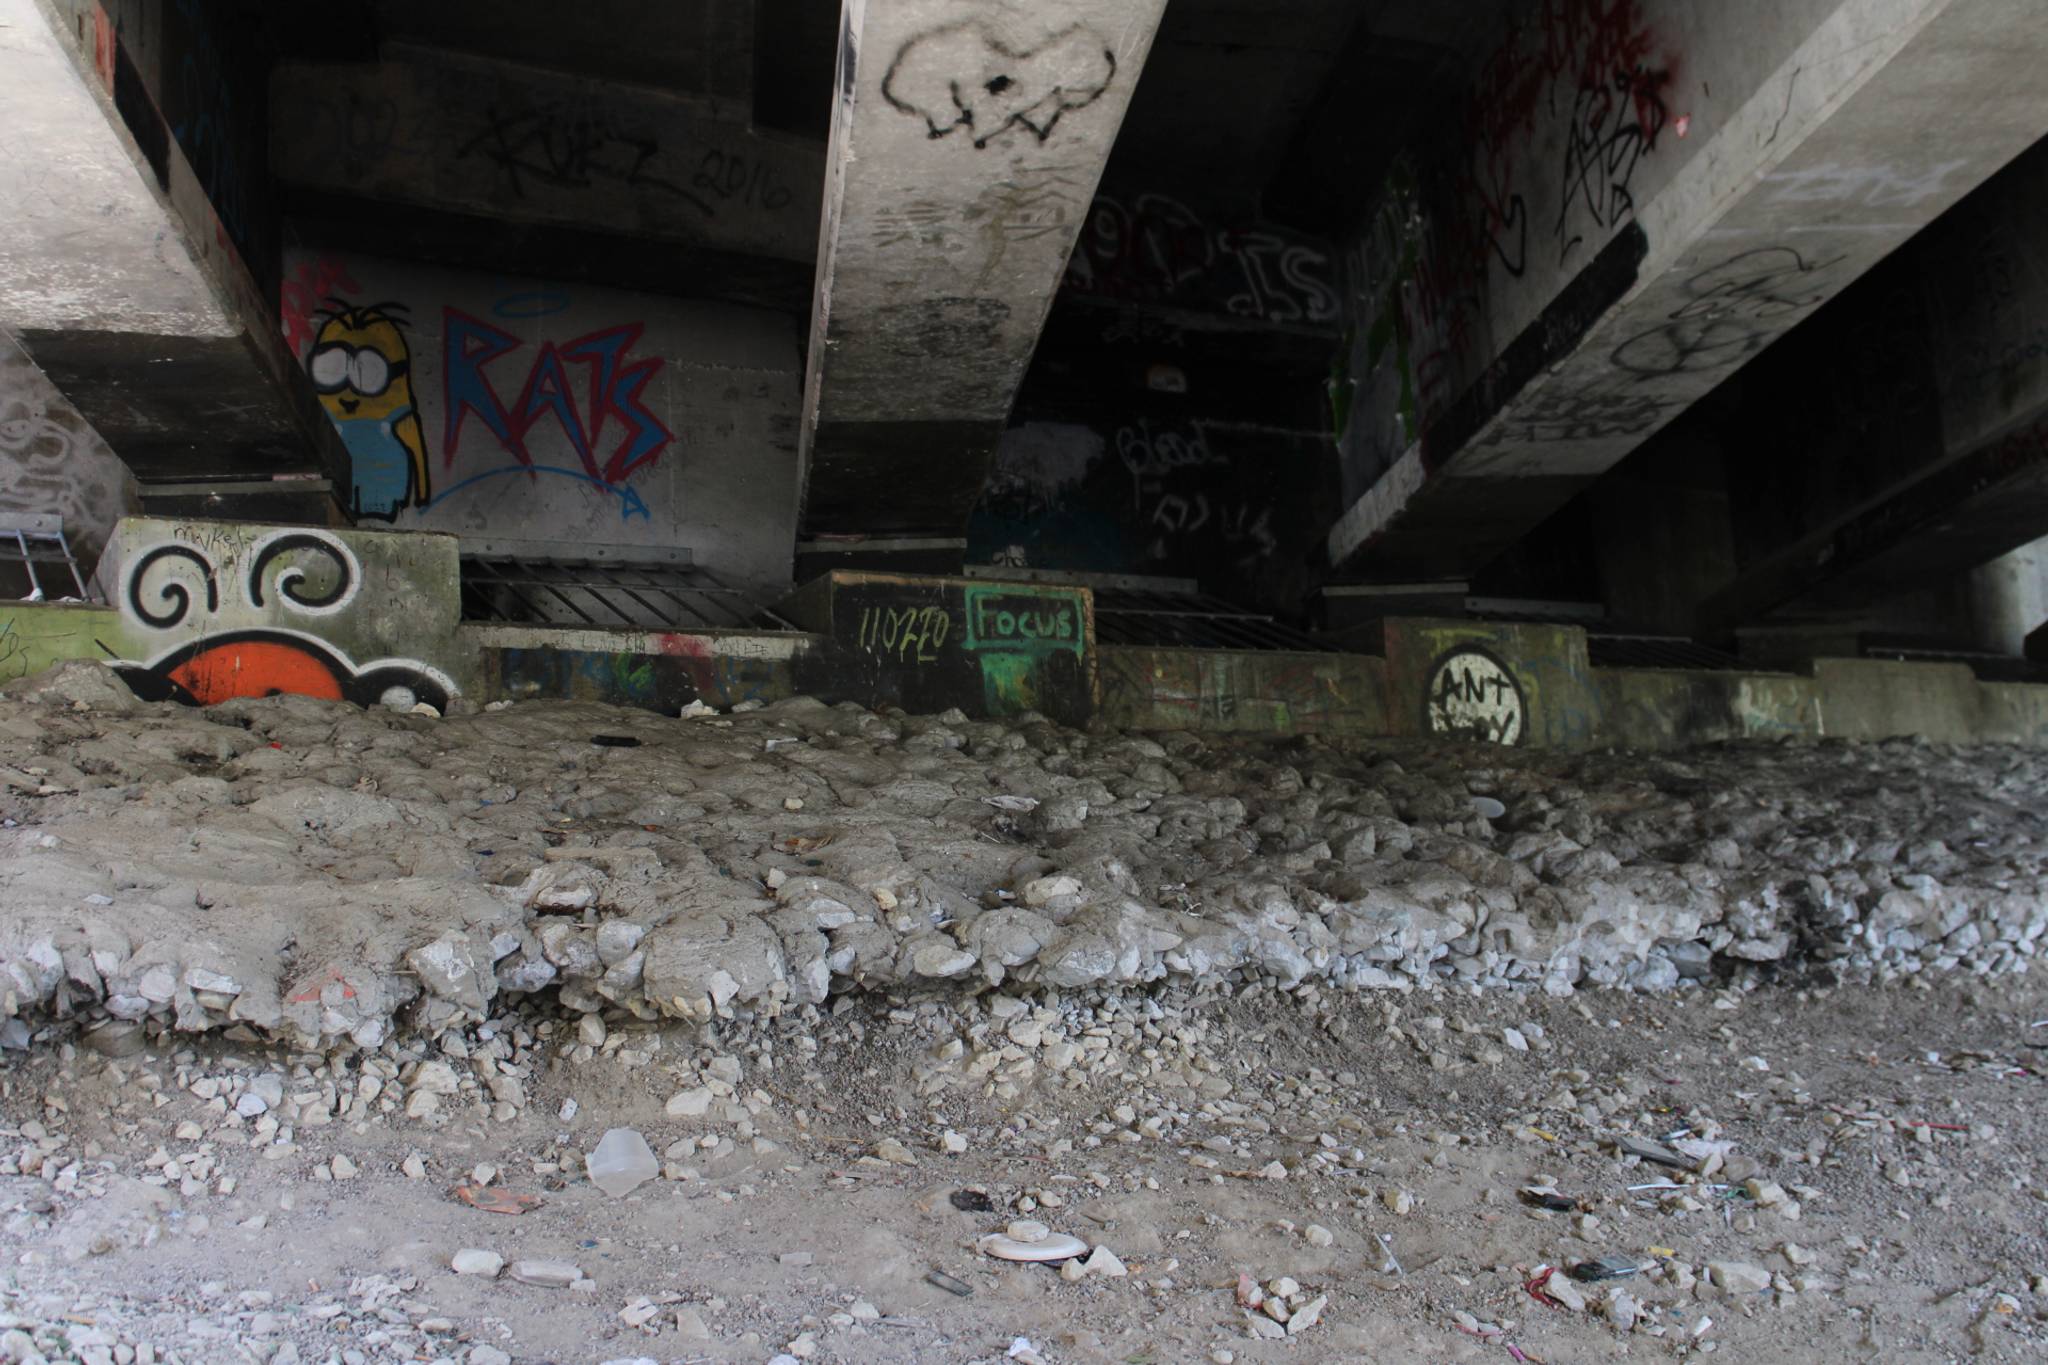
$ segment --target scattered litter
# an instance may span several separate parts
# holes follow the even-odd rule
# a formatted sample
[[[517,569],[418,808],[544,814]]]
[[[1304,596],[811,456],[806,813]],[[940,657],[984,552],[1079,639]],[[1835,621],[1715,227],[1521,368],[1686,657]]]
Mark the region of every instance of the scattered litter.
[[[512,1192],[501,1187],[474,1186],[465,1184],[454,1187],[450,1193],[451,1197],[483,1212],[516,1216],[544,1206],[544,1201],[536,1195]]]
[[[707,704],[700,699],[694,699],[678,711],[679,718],[687,719],[717,716],[719,713],[716,708]]]
[[[593,1183],[612,1198],[621,1198],[659,1173],[659,1166],[650,1147],[636,1130],[625,1128],[614,1128],[606,1132],[595,1149],[586,1156],[586,1166]]]
[[[957,1210],[964,1212],[992,1212],[995,1206],[989,1195],[985,1191],[970,1189],[954,1191],[949,1198],[949,1202]]]
[[[1641,1266],[1631,1257],[1615,1254],[1608,1254],[1570,1266],[1567,1273],[1572,1279],[1584,1282],[1596,1282],[1632,1276],[1640,1272]]]
[[[1378,1233],[1377,1238],[1382,1247],[1385,1258],[1380,1273],[1392,1273],[1396,1275],[1405,1275],[1405,1270],[1393,1250],[1391,1243],[1391,1235],[1386,1233]]]
[[[983,802],[999,809],[1012,812],[1028,812],[1035,809],[1041,804],[1037,798],[1006,794],[981,798]]]
[[[1538,1264],[1535,1272],[1524,1284],[1524,1288],[1530,1297],[1548,1306],[1562,1310],[1566,1309],[1566,1304],[1550,1292],[1550,1287],[1556,1274],[1556,1268],[1546,1264]]]
[[[991,1234],[982,1238],[977,1245],[980,1252],[993,1258],[1016,1262],[1039,1263],[1064,1261],[1088,1255],[1090,1245],[1072,1235],[1049,1233],[1040,1240],[1027,1241],[1005,1234]]]
[[[591,737],[591,744],[601,747],[613,747],[626,748],[639,747],[641,742],[637,737],[611,734],[598,734]]]
[[[964,1282],[937,1270],[931,1270],[925,1278],[927,1282],[948,1292],[961,1297],[970,1297],[973,1293],[972,1288]]]
[[[1518,1195],[1524,1204],[1554,1212],[1571,1212],[1577,1209],[1577,1201],[1550,1188],[1530,1186],[1521,1188]]]
[[[1475,796],[1471,798],[1471,803],[1476,813],[1488,820],[1498,820],[1506,815],[1506,806],[1495,798],[1484,796]]]
[[[1677,1169],[1691,1171],[1696,1163],[1658,1143],[1622,1134],[1614,1139],[1615,1144],[1623,1154],[1635,1156],[1645,1161]]]

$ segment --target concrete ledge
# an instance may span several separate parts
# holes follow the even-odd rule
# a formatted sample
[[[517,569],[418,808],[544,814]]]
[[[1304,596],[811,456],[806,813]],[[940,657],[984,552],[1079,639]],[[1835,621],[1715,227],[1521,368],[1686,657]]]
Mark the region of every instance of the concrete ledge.
[[[1312,733],[1373,735],[1387,733],[1385,661],[1364,655],[1302,652],[1264,652],[1104,646],[1098,654],[1102,693],[1097,718],[1119,728],[1279,734]]]
[[[747,701],[763,704],[798,694],[798,680],[824,644],[818,637],[784,632],[655,632],[631,630],[571,629],[516,625],[465,625],[460,637],[476,653],[483,695],[488,699],[524,700],[542,698],[603,702],[674,713],[696,701],[725,710]]]
[[[1703,670],[1597,669],[1592,671],[1600,706],[1599,740],[1604,744],[1643,750],[1670,749],[1693,744],[1820,734],[1820,687],[1813,679],[1781,674],[1754,674]]]

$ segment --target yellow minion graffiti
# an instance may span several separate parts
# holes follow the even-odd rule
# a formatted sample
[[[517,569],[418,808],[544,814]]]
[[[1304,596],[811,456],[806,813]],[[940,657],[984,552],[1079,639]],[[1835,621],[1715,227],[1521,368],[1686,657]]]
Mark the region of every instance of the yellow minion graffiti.
[[[351,307],[344,305],[328,312],[306,357],[306,370],[320,399],[351,455],[351,513],[356,517],[393,521],[402,507],[423,507],[430,499],[430,482],[421,425],[411,387],[409,350],[399,320],[404,305],[386,303]]]

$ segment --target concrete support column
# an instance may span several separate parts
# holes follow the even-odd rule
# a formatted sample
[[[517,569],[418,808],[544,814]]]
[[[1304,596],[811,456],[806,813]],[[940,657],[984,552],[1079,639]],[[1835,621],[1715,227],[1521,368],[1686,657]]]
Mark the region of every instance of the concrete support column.
[[[2048,619],[2048,537],[2015,549],[1971,571],[1968,579],[1973,641],[1979,648],[2017,657],[2025,652],[2026,637]]]
[[[806,480],[806,528],[811,532],[958,532],[975,501],[1152,40],[1165,0],[1051,0],[1028,10],[958,0],[845,0],[801,438]]]

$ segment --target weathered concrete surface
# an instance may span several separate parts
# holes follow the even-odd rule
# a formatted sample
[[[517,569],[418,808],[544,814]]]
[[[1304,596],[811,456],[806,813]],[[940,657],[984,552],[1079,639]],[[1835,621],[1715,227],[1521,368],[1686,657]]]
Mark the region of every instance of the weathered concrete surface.
[[[145,695],[205,703],[280,692],[402,708],[422,701],[441,710],[475,688],[474,653],[459,646],[456,544],[451,537],[135,517],[120,521],[102,557],[95,586],[109,606],[84,607],[7,604],[0,606],[0,678],[23,676],[59,659],[91,659],[115,664],[132,688]]]
[[[899,575],[839,570],[807,584],[777,608],[792,623],[833,639],[833,647],[819,672],[804,678],[801,689],[810,694],[929,712],[958,706],[984,718],[1038,713],[1065,724],[1083,725],[1094,712],[1098,693],[1097,654],[1092,593],[1086,588],[975,578]]]
[[[129,175],[131,188],[155,204],[167,230],[141,252],[122,255],[140,271],[150,261],[167,270],[165,300],[190,301],[183,261],[197,264],[194,279],[220,303],[195,314],[182,302],[168,314],[135,315],[135,326],[50,323],[24,329],[22,339],[88,419],[105,427],[119,454],[141,473],[174,479],[315,471],[346,479],[346,453],[327,426],[275,333],[275,302],[262,282],[276,266],[275,214],[257,170],[264,133],[260,105],[236,97],[249,49],[227,6],[146,4],[141,0],[49,0],[52,21],[30,4],[9,0],[28,12],[23,22],[53,36],[78,75],[96,88],[78,119],[103,133],[115,150],[102,175]],[[61,281],[77,263],[61,254],[52,275]],[[193,424],[206,428],[216,441],[194,440]]]
[[[1380,651],[1387,662],[1388,730],[1397,735],[1470,739],[1494,744],[1578,748],[1597,742],[1600,711],[1582,628],[1407,616],[1382,622]]]
[[[0,327],[0,524],[38,516],[57,516],[83,574],[90,576],[119,517],[141,510],[137,482],[130,471],[4,329]],[[66,571],[60,567],[40,569],[50,596],[73,595],[77,590]],[[10,566],[0,577],[10,596],[24,597],[31,590],[26,575]]]
[[[391,44],[377,64],[284,63],[271,76],[271,168],[284,183],[516,220],[566,224],[809,262],[816,251],[822,163],[815,147],[719,116],[719,102],[474,58],[448,51]]]
[[[694,703],[725,709],[744,704],[763,704],[792,697],[821,670],[812,662],[827,644],[817,636],[787,632],[646,632],[471,624],[461,628],[462,648],[476,651],[482,698],[521,701],[543,699],[592,701],[675,714]]]
[[[1768,362],[1766,405],[1812,392],[1821,411],[1840,410],[1834,433],[1811,421],[1731,450],[1729,480],[1752,501],[1765,483],[1770,507],[1744,519],[1749,544],[1738,574],[1732,565],[1705,604],[1709,630],[1756,622],[1775,608],[1851,610],[1955,577],[2048,533],[2048,261],[2038,228],[2048,210],[2048,142],[2037,144],[1910,243]],[[1806,379],[1801,371],[1846,358],[1845,373]],[[2009,631],[2002,648],[2017,656],[2020,647]],[[2040,620],[2016,626],[2019,638]]]
[[[0,127],[8,130],[0,148],[0,246],[0,324],[19,331],[35,329],[231,337],[240,331],[187,248],[182,230],[144,180],[145,169],[108,122],[108,114],[68,58],[34,0],[0,0]]]
[[[1914,736],[1956,744],[1988,739],[2037,744],[2047,737],[2041,709],[2022,700],[2043,689],[2021,685],[1982,685],[1967,666],[1959,664],[1908,663],[1866,659],[1819,659],[1813,668],[1820,695],[1823,733],[1832,737],[1867,739]]]
[[[1791,736],[1818,737],[1822,732],[1821,687],[1814,679],[1783,674],[1757,674],[1733,672],[1595,668],[1591,675],[1599,694],[1599,742],[1639,750],[1666,750],[1745,739],[1773,739]]]
[[[1164,0],[1057,0],[1026,15],[950,0],[847,3],[830,145],[802,429],[807,529],[828,532],[960,529],[972,508],[1150,45]]]
[[[1260,734],[1388,734],[1385,661],[1355,654],[1238,651],[1104,646],[1098,654],[1102,693],[1096,716],[1104,724],[1118,728]]]
[[[1362,301],[1352,412],[1389,414],[1381,425],[1346,434],[1346,469],[1357,496],[1329,537],[1331,559],[1386,571],[1456,574],[1480,565],[2048,130],[2048,92],[2033,76],[2048,53],[2048,33],[2026,0],[1833,0],[1700,7],[1666,3],[1602,5],[1575,0],[1542,10],[1543,22],[1510,36],[1481,75],[1465,142],[1433,166],[1426,151],[1391,188],[1362,250]],[[1454,197],[1418,198],[1415,185],[1457,184]]]
[[[725,577],[779,589],[790,582],[797,467],[795,432],[801,366],[795,325],[786,315],[724,304],[649,296],[545,280],[521,280],[309,248],[288,252],[279,313],[284,339],[319,391],[324,412],[353,455],[346,504],[360,518],[459,534],[468,548],[564,557],[663,557],[679,549]],[[355,374],[348,357],[374,351],[374,375]]]
[[[1750,961],[1867,974],[1956,966],[1985,974],[2024,969],[2048,926],[2048,871],[2037,809],[2043,758],[2022,751],[1898,745],[1742,745],[1652,761],[1425,742],[1083,735],[1029,716],[1013,724],[875,713],[796,699],[744,715],[681,721],[588,704],[540,702],[448,721],[289,696],[238,699],[206,711],[138,701],[99,665],[76,664],[7,686],[0,705],[10,761],[0,772],[0,1014],[142,1021],[189,1033],[238,1025],[306,1047],[376,1047],[400,1028],[425,1038],[483,1019],[504,994],[550,992],[569,1011],[704,1021],[770,1015],[851,991],[1077,988],[1170,980],[1405,989],[1432,982],[1570,990],[1593,983],[1659,990]]]

